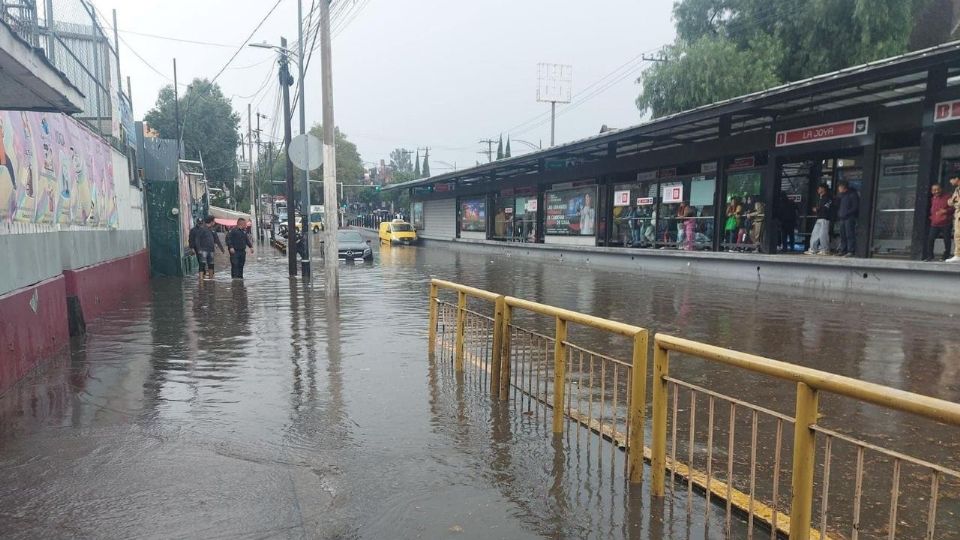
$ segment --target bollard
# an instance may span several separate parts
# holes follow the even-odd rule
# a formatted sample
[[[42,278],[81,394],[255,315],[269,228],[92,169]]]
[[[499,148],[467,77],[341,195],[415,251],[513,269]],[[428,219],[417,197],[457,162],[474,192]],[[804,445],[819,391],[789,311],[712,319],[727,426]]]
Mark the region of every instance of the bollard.
[[[430,286],[429,307],[429,333],[428,352],[431,356],[435,354],[437,330],[438,318],[438,306],[437,302],[438,296],[438,288],[436,284],[431,282]]]
[[[646,379],[648,359],[648,334],[646,330],[641,330],[634,335],[633,356],[632,360],[630,398],[628,455],[630,483],[642,483],[644,463],[644,456],[645,436],[644,431],[646,403]]]
[[[509,397],[509,389],[511,376],[510,372],[511,368],[511,333],[510,328],[512,320],[512,308],[504,298],[503,307],[503,311],[501,323],[501,344],[500,365],[499,388],[499,399],[505,402]]]
[[[467,299],[466,292],[458,291],[458,301],[456,327],[455,356],[455,372],[463,372],[464,356],[465,322]]]
[[[668,384],[665,378],[669,373],[669,352],[655,341],[654,348],[654,368],[652,382],[652,434],[651,467],[652,479],[651,494],[655,497],[663,497],[665,492],[666,454],[666,447]]]
[[[805,540],[809,539],[813,499],[816,450],[816,434],[810,427],[817,423],[818,411],[818,391],[802,382],[797,382],[792,480],[792,491],[790,522],[790,539],[795,540]]]
[[[491,378],[490,382],[491,396],[495,399],[499,397],[501,371],[502,353],[503,318],[505,303],[505,297],[501,295],[496,298],[495,305],[493,328],[493,336],[491,366]]]
[[[552,430],[555,435],[563,432],[563,421],[566,415],[564,410],[565,388],[565,372],[566,364],[567,346],[565,342],[567,338],[567,321],[557,316],[556,320],[554,362],[553,417]]]

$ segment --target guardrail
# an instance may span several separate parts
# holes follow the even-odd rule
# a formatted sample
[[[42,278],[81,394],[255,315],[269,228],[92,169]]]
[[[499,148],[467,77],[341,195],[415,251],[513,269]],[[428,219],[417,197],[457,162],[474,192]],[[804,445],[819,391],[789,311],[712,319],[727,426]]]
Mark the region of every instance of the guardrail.
[[[495,400],[508,400],[512,395],[525,414],[549,413],[553,434],[563,433],[565,422],[575,422],[611,443],[611,451],[623,450],[630,483],[641,482],[644,459],[651,463],[651,495],[662,498],[668,488],[686,487],[688,513],[694,489],[710,502],[725,502],[728,537],[734,512],[746,519],[749,531],[759,522],[769,527],[771,538],[787,534],[796,539],[871,536],[897,537],[898,531],[930,539],[960,536],[960,471],[947,465],[953,458],[925,460],[823,426],[820,394],[826,393],[960,428],[960,404],[945,401],[783,362],[661,334],[655,336],[651,410],[652,446],[644,448],[648,332],[643,328],[440,280],[431,280],[429,353],[448,352],[457,373],[473,372]],[[793,416],[682,380],[670,373],[671,354],[694,357],[733,370],[797,383]],[[625,360],[572,343],[569,330],[573,325],[626,339],[632,358]],[[538,332],[515,324],[521,314],[552,318],[552,328]],[[439,298],[443,291],[456,292],[456,304]],[[885,467],[891,469],[888,492],[881,477]],[[864,508],[874,523],[885,517],[886,524],[866,523]],[[714,450],[714,442],[725,440],[727,448]],[[680,402],[680,393],[689,394],[689,404]],[[849,515],[840,516],[843,507],[850,507]],[[876,508],[885,503],[882,517]],[[770,486],[760,485],[769,476]]]
[[[901,508],[901,467],[907,463],[930,474],[929,500],[927,507],[925,539],[935,538],[942,480],[946,477],[960,480],[960,471],[888,449],[819,425],[821,413],[820,393],[829,393],[954,426],[960,426],[960,404],[950,402],[809,368],[657,333],[654,342],[654,359],[652,417],[652,493],[656,496],[664,496],[666,470],[676,471],[679,466],[692,467],[695,455],[696,395],[707,395],[710,403],[708,422],[711,426],[706,452],[713,453],[714,402],[718,400],[727,402],[731,408],[730,417],[727,478],[732,477],[736,407],[751,410],[751,451],[750,500],[754,500],[755,488],[758,414],[773,417],[776,422],[775,479],[769,516],[773,529],[778,528],[778,487],[784,423],[794,423],[792,462],[790,477],[791,501],[786,522],[791,538],[804,539],[810,536],[813,517],[818,434],[824,438],[820,480],[820,513],[817,530],[820,536],[827,536],[835,440],[856,447],[852,512],[849,522],[850,538],[857,539],[864,527],[861,518],[865,460],[868,451],[893,461],[888,517],[885,529],[887,538],[896,538],[899,523],[897,516]],[[794,416],[790,417],[670,377],[671,352],[678,353],[763,375],[796,383],[796,400]],[[687,463],[682,464],[677,461],[678,397],[682,387],[691,393],[688,424],[689,439]],[[673,390],[672,455],[667,457],[667,420],[671,386]],[[708,499],[713,475],[710,465],[714,461],[709,455],[706,477]],[[909,508],[911,516],[915,518],[918,508]]]
[[[562,433],[565,419],[576,421],[613,442],[627,452],[628,474],[632,483],[640,483],[643,473],[648,333],[646,329],[547,305],[506,296],[442,280],[432,280],[430,290],[430,322],[429,353],[436,353],[438,320],[441,309],[453,307],[437,299],[441,289],[457,292],[455,335],[453,346],[455,370],[464,371],[466,343],[477,343],[477,333],[483,336],[485,323],[489,323],[492,345],[488,366],[483,355],[479,355],[477,365],[490,372],[490,391],[495,398],[507,401],[511,387],[536,400],[537,413],[541,404],[552,409],[552,433]],[[581,347],[568,340],[568,327],[573,324],[632,339],[632,357],[629,363]],[[527,311],[554,319],[554,331],[552,337],[513,325],[514,311]],[[493,305],[491,316],[485,317],[466,308],[470,297]]]

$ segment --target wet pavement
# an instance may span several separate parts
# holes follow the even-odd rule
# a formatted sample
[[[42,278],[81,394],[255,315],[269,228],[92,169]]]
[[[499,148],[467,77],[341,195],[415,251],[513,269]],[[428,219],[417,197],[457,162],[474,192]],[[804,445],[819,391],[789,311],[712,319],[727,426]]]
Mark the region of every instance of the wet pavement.
[[[426,357],[426,302],[429,277],[439,277],[876,382],[954,401],[960,400],[960,303],[917,304],[716,283],[694,278],[590,270],[432,248],[390,248],[378,253],[374,264],[344,264],[340,305],[326,301],[319,278],[310,286],[285,278],[286,260],[264,246],[259,260],[249,259],[245,283],[231,283],[221,262],[217,280],[199,286],[195,280],[155,279],[148,294],[88,326],[89,334],[0,399],[0,530],[5,538],[74,537],[351,538],[720,537],[723,511],[695,500],[694,518],[687,519],[682,493],[656,509],[642,491],[630,494],[623,484],[622,455],[604,463],[596,438],[574,433],[557,442],[542,422],[493,406],[479,388],[463,382],[443,363],[432,364]],[[692,382],[727,386],[779,410],[790,411],[794,394],[788,386],[763,383],[692,362],[676,369]],[[887,414],[877,435],[910,449],[932,448],[924,424]],[[876,410],[826,399],[827,425],[876,419]],[[934,455],[957,467],[957,439],[937,433]],[[601,338],[583,337],[590,346],[611,346]]]

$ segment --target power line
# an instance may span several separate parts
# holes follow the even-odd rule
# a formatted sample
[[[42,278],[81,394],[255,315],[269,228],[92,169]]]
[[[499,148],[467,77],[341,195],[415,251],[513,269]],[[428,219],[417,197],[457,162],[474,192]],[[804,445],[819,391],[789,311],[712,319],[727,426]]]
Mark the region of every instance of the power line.
[[[161,35],[134,31],[121,29],[118,28],[117,31],[122,34],[134,35],[144,37],[182,43],[209,46],[228,48],[234,48],[238,45],[211,42],[196,40]]]

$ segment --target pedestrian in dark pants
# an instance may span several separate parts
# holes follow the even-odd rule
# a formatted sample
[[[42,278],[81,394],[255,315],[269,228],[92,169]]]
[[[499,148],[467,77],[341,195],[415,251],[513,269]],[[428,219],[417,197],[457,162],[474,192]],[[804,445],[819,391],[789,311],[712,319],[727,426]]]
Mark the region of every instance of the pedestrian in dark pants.
[[[931,187],[931,204],[929,216],[929,229],[922,260],[928,261],[933,259],[933,253],[936,239],[941,237],[944,243],[943,260],[950,258],[951,250],[953,208],[950,205],[950,196],[944,193],[940,185],[936,184]]]
[[[246,257],[246,250],[249,248],[251,254],[254,253],[253,245],[246,230],[246,221],[243,217],[237,220],[237,226],[229,232],[226,237],[226,242],[229,250],[231,263],[231,277],[234,279],[243,279],[243,273]]]
[[[214,276],[214,248],[218,247],[223,254],[224,248],[217,234],[213,229],[215,225],[215,218],[209,215],[204,221],[204,225],[197,228],[193,240],[195,244],[198,257],[199,267],[199,275],[201,280],[212,280]]]
[[[195,256],[199,264],[201,263],[199,251],[196,240],[198,231],[203,225],[203,221],[200,219],[196,219],[194,227],[190,229],[189,233],[188,242],[188,246]]]
[[[846,257],[851,257],[855,256],[856,250],[856,232],[857,218],[859,211],[859,196],[855,190],[850,189],[846,182],[842,182],[838,184],[838,191],[840,195],[840,201],[838,211],[838,216],[841,226],[841,238],[840,255]]]

